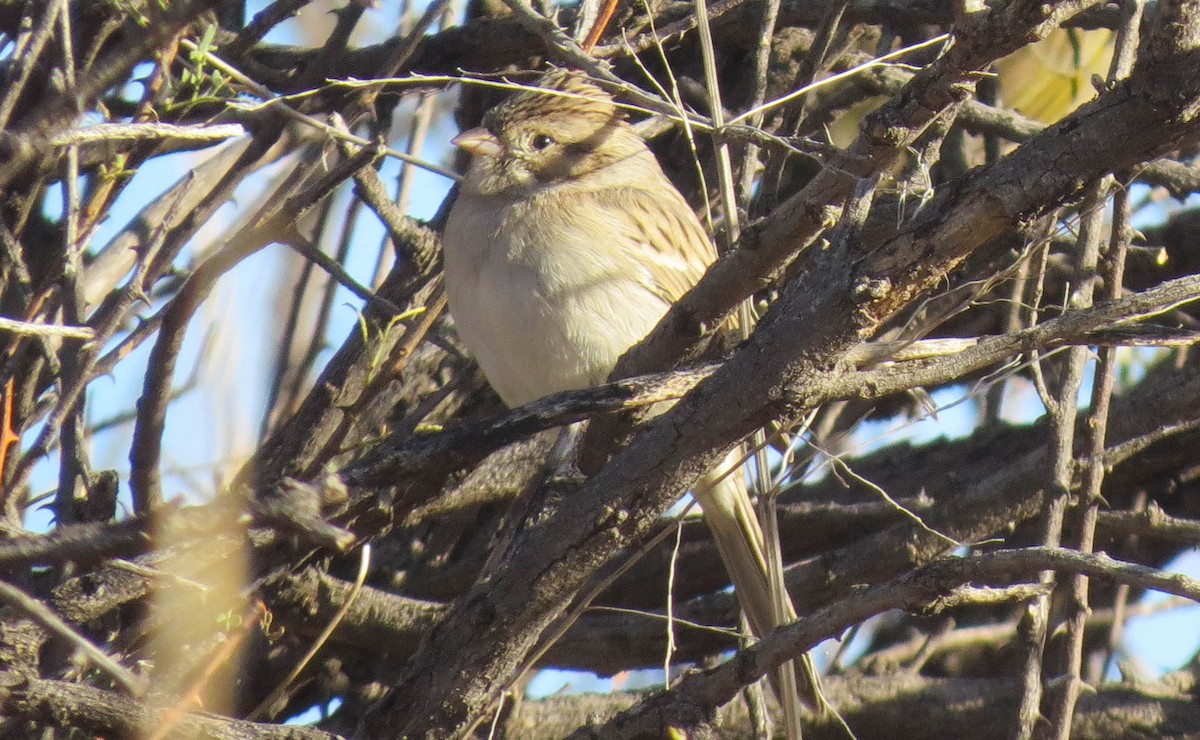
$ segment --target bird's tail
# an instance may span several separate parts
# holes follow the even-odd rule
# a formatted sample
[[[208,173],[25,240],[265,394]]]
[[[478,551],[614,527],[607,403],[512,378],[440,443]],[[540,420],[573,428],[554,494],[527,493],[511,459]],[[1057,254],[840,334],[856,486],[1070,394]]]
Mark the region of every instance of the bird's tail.
[[[776,594],[772,584],[782,584],[783,578],[771,578],[763,533],[740,471],[732,470],[739,458],[736,451],[728,457],[720,468],[704,478],[694,494],[704,511],[705,517],[744,612],[755,636],[760,638],[775,628],[796,619],[794,608],[786,590]],[[822,715],[829,708],[821,691],[820,681],[811,657],[807,655],[785,664],[772,680],[785,710],[790,702],[786,697],[797,695],[810,709]]]

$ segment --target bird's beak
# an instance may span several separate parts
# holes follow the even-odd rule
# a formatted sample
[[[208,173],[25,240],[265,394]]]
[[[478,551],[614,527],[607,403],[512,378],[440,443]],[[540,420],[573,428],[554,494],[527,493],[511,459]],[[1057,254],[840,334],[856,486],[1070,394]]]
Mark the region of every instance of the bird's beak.
[[[501,153],[501,146],[496,137],[483,127],[478,127],[464,132],[452,139],[452,144],[474,155],[483,156],[495,155]]]

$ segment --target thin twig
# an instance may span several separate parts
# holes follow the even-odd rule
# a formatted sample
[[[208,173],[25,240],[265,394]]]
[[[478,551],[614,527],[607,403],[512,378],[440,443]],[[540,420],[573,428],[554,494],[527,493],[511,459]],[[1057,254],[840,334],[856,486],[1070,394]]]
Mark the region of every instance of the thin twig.
[[[12,114],[37,63],[43,49],[50,38],[61,7],[59,3],[50,2],[43,5],[43,12],[39,18],[35,27],[27,34],[22,34],[18,38],[16,47],[9,58],[12,63],[11,69],[6,70],[5,93],[0,103],[0,129],[6,129]],[[39,6],[30,3],[27,7],[31,10]]]
[[[326,643],[351,609],[362,590],[370,568],[371,558],[371,544],[364,544],[361,549],[359,566],[355,580],[349,593],[333,617],[313,642],[304,655],[281,681],[272,692],[247,715],[247,719],[254,720],[266,714],[274,714],[274,707],[300,674]]]
[[[871,68],[887,64],[907,54],[934,46],[943,45],[949,42],[951,34],[941,34],[931,38],[894,51],[802,87],[776,99],[762,104],[741,113],[729,120],[728,125],[736,125],[820,88],[831,84]]]
[[[1062,367],[1055,407],[1052,411],[1052,456],[1047,507],[1042,539],[1044,547],[1059,547],[1062,540],[1063,524],[1072,493],[1075,465],[1074,451],[1078,396],[1089,354],[1088,347],[1072,347]],[[1041,715],[1043,659],[1050,616],[1050,596],[1047,592],[1033,601],[1029,608],[1022,678],[1023,691],[1017,719],[1017,737],[1023,740],[1033,737],[1038,720]],[[1090,308],[1093,302],[1104,215],[1103,206],[1111,180],[1104,178],[1092,186],[1082,203],[1075,288],[1072,305],[1080,310]],[[1055,574],[1048,570],[1041,573],[1040,582],[1048,587],[1055,583]],[[1056,725],[1060,737],[1069,732],[1069,726]],[[1060,710],[1055,721],[1064,715]]]
[[[668,567],[667,595],[666,604],[665,626],[667,638],[663,658],[664,688],[669,688],[671,677],[670,669],[672,660],[676,651],[674,601],[674,590],[679,554],[682,542],[682,517],[676,520],[676,535]]]
[[[278,96],[229,63],[214,55],[209,50],[206,57],[206,62],[227,75],[261,99],[262,103],[256,106],[238,105],[251,111],[257,108],[270,107],[279,111],[288,117],[302,123],[337,139],[351,142],[363,147],[373,147],[373,142],[337,129],[330,125],[287,104],[287,99]],[[386,155],[433,172],[454,181],[461,179],[459,175],[451,170],[436,164],[418,159],[385,146],[382,150]],[[190,51],[195,52],[199,50],[195,43],[187,39],[182,39],[181,44]]]
[[[141,697],[148,688],[148,682],[122,666],[88,639],[77,632],[43,603],[29,596],[19,589],[0,580],[0,598],[12,606],[20,610],[40,625],[54,634],[66,640],[89,658],[95,666],[104,672],[132,696]]]
[[[406,147],[406,153],[416,158],[422,156],[437,105],[438,95],[428,92],[421,92],[412,116],[411,128]],[[399,178],[395,203],[399,212],[406,215],[409,211],[409,202],[418,170],[407,163],[401,163]],[[380,286],[391,269],[394,259],[394,250],[388,247],[389,235],[385,234],[381,240],[379,252],[369,285],[375,287]],[[444,3],[439,24],[440,29],[445,30],[451,26],[459,15],[459,5],[455,0]]]
[[[20,336],[35,336],[90,340],[96,336],[95,331],[87,326],[68,326],[22,321],[5,317],[0,317],[0,331],[11,333]]]
[[[1115,348],[1100,348],[1093,380],[1091,406],[1085,427],[1090,453],[1085,472],[1083,496],[1077,519],[1077,549],[1083,553],[1092,553],[1105,470],[1099,461],[1104,452],[1110,405],[1118,368]],[[1086,575],[1077,574],[1070,581],[1066,602],[1071,610],[1067,616],[1067,646],[1065,680],[1055,701],[1051,715],[1051,737],[1057,740],[1069,740],[1075,706],[1082,687],[1082,669],[1085,631],[1088,614],[1089,581]],[[1133,237],[1131,201],[1127,190],[1119,189],[1114,199],[1112,228],[1108,247],[1109,255],[1103,264],[1101,277],[1090,281],[1083,273],[1101,266],[1091,260],[1098,255],[1100,236],[1088,233],[1088,237],[1096,241],[1095,249],[1089,244],[1082,252],[1077,275],[1085,287],[1102,278],[1107,289],[1105,298],[1115,301],[1122,293],[1126,253]],[[1108,77],[1109,84],[1115,84],[1129,75],[1135,58],[1142,15],[1142,3],[1128,0],[1122,4],[1126,22],[1119,31]],[[1096,186],[1099,192],[1106,192],[1110,181],[1103,181]],[[1092,219],[1085,215],[1085,224],[1090,225]],[[1102,221],[1103,214],[1094,218]]]
[[[242,124],[231,123],[204,125],[184,125],[156,122],[140,122],[136,123],[101,123],[73,129],[51,140],[52,145],[61,147],[94,143],[112,143],[122,141],[192,141],[201,142],[220,141],[244,135],[246,131]]]
[[[582,50],[586,52],[591,53],[603,34],[615,11],[619,4],[619,0],[604,0],[604,3],[595,22],[590,29],[587,35],[581,44]]]
[[[781,0],[768,0],[760,22],[758,46],[754,58],[754,92],[750,104],[751,108],[759,107],[765,100],[770,66],[770,57]],[[759,146],[752,142],[746,145],[741,167],[741,177],[738,184],[740,205],[745,208],[750,200],[759,165]],[[760,127],[763,119],[762,113],[749,117],[747,124],[754,128]]]
[[[75,500],[90,498],[90,465],[85,435],[86,389],[93,351],[77,352],[73,346],[65,345],[60,348],[61,382],[64,386],[79,385],[81,390],[76,396],[61,396],[63,418],[61,436],[58,488],[55,504],[56,516],[60,524],[75,520]],[[66,145],[65,157],[66,173],[64,180],[66,195],[61,272],[58,277],[59,300],[63,323],[70,325],[82,324],[84,316],[79,287],[82,265],[82,256],[87,246],[88,234],[81,230],[80,155],[77,142]],[[74,48],[68,0],[59,0],[59,20],[61,41],[63,86],[68,95],[77,96]]]

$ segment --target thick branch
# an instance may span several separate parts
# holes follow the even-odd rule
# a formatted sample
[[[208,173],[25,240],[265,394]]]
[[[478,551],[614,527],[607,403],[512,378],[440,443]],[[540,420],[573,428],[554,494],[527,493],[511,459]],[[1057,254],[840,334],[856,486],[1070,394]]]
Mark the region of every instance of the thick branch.
[[[784,661],[874,615],[898,608],[913,611],[927,611],[954,589],[967,583],[1007,585],[1014,579],[1027,578],[1042,569],[1081,574],[1200,599],[1200,581],[1128,563],[1121,563],[1102,555],[1087,555],[1073,551],[1049,548],[1029,548],[964,558],[946,558],[911,572],[892,581],[847,598],[799,622],[779,629],[762,641],[735,654],[728,662],[702,673],[685,676],[670,691],[658,693],[609,721],[602,728],[578,733],[576,737],[632,738],[658,735],[668,727],[685,728],[711,719],[716,708],[730,701],[749,682],[763,676]]]
[[[138,702],[120,695],[81,684],[48,680],[25,681],[12,674],[0,674],[5,679],[0,701],[5,716],[23,718],[55,726],[120,737],[151,737],[161,726],[169,708],[152,709]],[[212,740],[333,740],[335,736],[313,728],[252,723],[197,713],[183,714],[175,727],[178,737],[208,738]]]

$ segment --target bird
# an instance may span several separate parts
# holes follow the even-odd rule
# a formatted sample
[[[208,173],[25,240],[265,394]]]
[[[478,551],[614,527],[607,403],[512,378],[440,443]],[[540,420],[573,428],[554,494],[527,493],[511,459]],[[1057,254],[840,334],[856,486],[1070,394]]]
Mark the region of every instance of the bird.
[[[551,68],[531,88],[516,92],[484,115],[482,126],[460,133],[451,143],[472,155],[445,223],[442,237],[448,305],[459,336],[505,404],[514,408],[557,392],[603,384],[623,353],[644,338],[673,304],[698,281],[718,255],[701,222],[607,92],[579,72]],[[783,594],[779,613],[765,553],[764,537],[742,475],[731,471],[738,455],[732,457],[698,484],[693,494],[700,505],[752,632],[758,638],[796,616],[789,599]],[[826,708],[812,658],[797,659],[799,695],[814,710]]]

